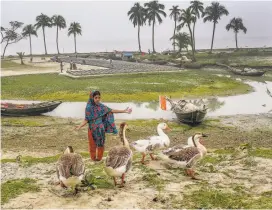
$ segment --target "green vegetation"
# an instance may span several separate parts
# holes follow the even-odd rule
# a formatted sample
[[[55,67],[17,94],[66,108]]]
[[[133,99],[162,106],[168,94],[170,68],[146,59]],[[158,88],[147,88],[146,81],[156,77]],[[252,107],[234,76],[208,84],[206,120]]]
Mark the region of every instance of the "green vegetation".
[[[183,207],[190,208],[199,209],[206,208],[204,209],[217,208],[232,209],[243,208],[247,208],[256,209],[254,208],[263,209],[268,209],[272,207],[272,201],[267,194],[260,197],[255,198],[246,193],[242,190],[237,190],[234,192],[227,192],[222,189],[211,189],[206,187],[202,187],[201,189],[194,192],[190,194],[185,194],[183,201],[178,203],[177,200],[174,204],[174,208],[179,208]]]
[[[250,153],[252,156],[266,158],[272,159],[272,149],[266,149],[256,148],[258,149],[253,149]]]
[[[159,95],[166,95],[178,98],[193,96],[218,95],[230,95],[247,92],[251,89],[249,85],[236,81],[232,79],[209,74],[205,72],[195,71],[185,71],[183,72],[138,74],[88,78],[79,80],[73,79],[55,74],[18,76],[8,77],[2,78],[2,98],[7,99],[52,100],[60,99],[64,101],[86,101],[90,90],[99,89],[102,93],[103,101],[112,102],[122,102],[135,101],[139,102],[146,101],[157,101]]]
[[[25,167],[40,163],[53,163],[57,161],[60,156],[60,154],[57,154],[59,155],[44,157],[38,157],[24,156],[20,158],[20,163],[23,165],[21,166],[25,166]],[[2,158],[1,163],[16,162],[16,159],[3,159]]]
[[[112,189],[114,188],[113,179],[106,174],[104,170],[104,163],[102,162],[94,164],[93,165],[89,165],[87,166],[90,170],[89,174],[87,178],[89,183],[93,184],[94,185],[99,189]],[[119,179],[117,182],[120,181]],[[104,155],[105,157],[105,154]]]
[[[32,179],[26,178],[24,179],[10,180],[6,182],[1,184],[1,204],[7,203],[10,199],[14,198],[24,193],[31,192],[37,192],[40,190],[38,186],[36,185],[36,181]]]
[[[142,179],[147,182],[147,186],[151,187],[155,187],[159,192],[163,190],[165,186],[165,180],[164,180],[160,178],[160,174],[155,170],[147,167],[141,164],[134,166],[140,169],[143,174],[143,178]]]
[[[59,158],[61,155],[62,154],[58,154],[54,156],[41,157],[23,156],[20,158],[20,162],[22,165],[23,166],[27,167],[35,164],[42,163],[47,163],[47,164],[56,162]],[[16,162],[16,159],[2,159],[1,162],[2,163]],[[90,158],[89,153],[85,152],[81,152],[80,155],[84,158]],[[104,155],[108,154],[106,153],[106,151]]]
[[[16,69],[24,69],[24,70],[26,69],[33,68],[33,66],[27,65],[22,65],[11,60],[1,60],[1,68],[6,69],[11,69],[9,70]]]
[[[223,158],[221,157],[223,156],[217,156],[217,157],[209,155],[206,155],[200,162],[200,164],[205,164],[207,163],[216,164],[221,162]]]
[[[248,49],[241,49],[231,52],[225,52],[213,53],[213,54],[205,52],[198,52],[194,55],[197,61],[195,65],[193,62],[191,67],[189,64],[183,66],[189,68],[199,68],[203,67],[207,65],[216,65],[217,62],[226,64],[232,66],[237,66],[260,67],[267,67],[272,66],[271,52],[258,49],[246,50]],[[175,60],[181,56],[177,54],[170,55],[154,54],[147,54],[143,56],[139,55],[135,56],[138,60],[142,60],[147,59],[151,61],[164,61],[171,62],[179,64],[181,62]],[[192,57],[190,53],[185,54],[188,58]]]

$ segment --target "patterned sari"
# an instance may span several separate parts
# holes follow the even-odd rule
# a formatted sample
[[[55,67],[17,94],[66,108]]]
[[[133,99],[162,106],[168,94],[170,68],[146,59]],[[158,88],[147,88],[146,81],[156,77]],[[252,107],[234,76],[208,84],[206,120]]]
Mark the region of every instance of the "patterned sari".
[[[114,116],[111,109],[103,104],[102,103],[96,104],[94,102],[93,98],[93,94],[95,91],[90,92],[90,97],[86,107],[85,114],[85,120],[87,120],[89,125],[89,128],[91,132],[93,139],[97,147],[104,147],[105,141],[105,133],[112,133],[117,134],[118,132],[115,125],[114,120]]]

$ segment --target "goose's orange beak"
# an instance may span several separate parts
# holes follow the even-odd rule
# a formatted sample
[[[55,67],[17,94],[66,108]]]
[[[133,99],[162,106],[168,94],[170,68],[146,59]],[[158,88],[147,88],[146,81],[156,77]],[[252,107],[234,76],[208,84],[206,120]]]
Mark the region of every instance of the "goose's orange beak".
[[[171,131],[171,130],[167,125],[165,129],[165,130],[170,131]]]

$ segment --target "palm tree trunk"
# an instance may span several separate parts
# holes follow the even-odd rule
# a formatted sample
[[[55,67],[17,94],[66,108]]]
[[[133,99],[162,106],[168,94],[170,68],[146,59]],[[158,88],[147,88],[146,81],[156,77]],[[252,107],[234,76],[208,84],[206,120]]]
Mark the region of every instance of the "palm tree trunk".
[[[175,21],[174,31],[173,40],[173,47],[175,53],[175,39],[176,25],[176,18]]]
[[[195,23],[197,22],[194,22],[193,27],[193,38],[194,44],[193,42],[194,48],[194,53],[195,51]]]
[[[58,25],[57,28],[57,33],[56,37],[57,51],[59,55],[61,53],[59,53],[58,40]]]
[[[74,41],[75,49],[75,53],[77,53],[76,46],[76,34],[74,32]]]
[[[237,36],[237,32],[235,32],[235,36],[236,44],[236,49],[238,49],[238,43]]]
[[[155,53],[154,40],[154,32],[155,20],[153,20],[152,33],[152,41],[153,49],[153,53]]]
[[[141,48],[140,39],[140,25],[138,25],[138,42],[139,48],[139,52],[141,52]]]
[[[3,54],[2,56],[4,59],[6,49],[9,43],[8,44],[8,40],[7,43],[5,47],[4,48]]]
[[[213,47],[214,37],[216,24],[214,21],[213,31],[212,40],[211,47],[211,51],[209,52],[212,52]]]
[[[43,26],[42,30],[43,28],[43,34],[44,40],[45,54],[46,56],[47,54],[46,44],[45,35],[45,30]]]
[[[190,25],[191,24],[187,24],[190,32],[191,38],[191,45],[192,49],[193,59],[195,61],[194,51],[194,47],[193,36],[192,31]]]
[[[32,61],[32,46],[31,39],[31,35],[29,33],[30,46],[30,61]]]

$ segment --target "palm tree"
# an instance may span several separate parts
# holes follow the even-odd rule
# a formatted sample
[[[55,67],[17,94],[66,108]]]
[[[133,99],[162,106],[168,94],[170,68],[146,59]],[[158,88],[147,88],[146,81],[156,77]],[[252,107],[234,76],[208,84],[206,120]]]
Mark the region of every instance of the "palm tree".
[[[176,27],[176,23],[181,13],[181,9],[177,8],[179,7],[177,4],[176,6],[172,6],[172,8],[170,10],[171,12],[169,16],[171,17],[169,18],[173,18],[175,24],[174,29],[173,38],[173,42],[174,52],[175,50],[175,45],[176,47],[175,42]]]
[[[36,29],[42,28],[43,32],[44,41],[45,53],[46,55],[47,53],[46,45],[45,34],[45,27],[47,27],[51,28],[52,26],[51,18],[46,15],[45,16],[42,12],[41,15],[37,16],[36,19],[37,23],[35,25]]]
[[[23,52],[17,52],[18,55],[21,60],[21,65],[24,65],[23,58],[25,53]]]
[[[188,28],[190,33],[190,39],[191,39],[190,43],[192,48],[193,59],[195,62],[194,49],[194,44],[192,31],[191,26],[191,24],[195,22],[196,18],[192,12],[191,13],[191,9],[190,7],[185,10],[183,8],[181,15],[179,19],[180,25],[177,26],[178,31],[183,27],[185,26],[183,25],[187,25]]]
[[[81,32],[82,34],[82,30],[80,24],[76,22],[72,22],[74,23],[71,23],[69,28],[68,31],[68,35],[69,37],[72,33],[74,36],[75,52],[76,53],[77,53],[76,46],[76,35],[82,35]]]
[[[144,5],[146,8],[146,17],[149,23],[150,26],[152,22],[152,41],[153,51],[155,54],[154,37],[154,27],[157,20],[160,25],[162,23],[162,19],[160,15],[166,17],[166,13],[164,12],[165,6],[162,4],[158,3],[158,1],[156,0],[144,4]]]
[[[193,32],[194,48],[194,52],[195,50],[195,44],[196,46],[195,39],[195,26],[197,19],[199,19],[203,14],[204,9],[203,4],[202,2],[196,0],[194,1],[189,2],[191,3],[191,7],[190,5],[191,10],[194,14],[196,16],[196,20],[193,23]]]
[[[206,7],[206,8],[203,14],[204,20],[204,22],[208,21],[213,22],[213,31],[211,47],[211,53],[213,48],[214,37],[216,25],[220,19],[222,17],[220,16],[226,15],[226,17],[229,13],[225,6],[219,4],[221,3],[218,2],[213,2],[212,1],[211,6]]]
[[[231,28],[234,31],[235,35],[236,45],[236,49],[238,49],[238,46],[237,35],[241,29],[245,34],[247,32],[247,28],[244,26],[243,21],[241,18],[234,18],[229,22],[231,23],[227,24],[226,29],[228,32]]]
[[[58,29],[61,29],[59,30],[66,28],[66,22],[64,18],[60,15],[54,15],[52,18],[52,25],[57,27],[56,40],[56,42],[58,54],[61,54],[59,53],[58,40]]]
[[[190,37],[188,33],[184,32],[182,33],[175,34],[173,37],[172,36],[170,40],[175,40],[174,45],[178,47],[179,51],[179,53],[180,53],[182,49],[188,49],[188,45],[190,44]]]
[[[33,58],[32,57],[32,48],[31,35],[33,35],[37,37],[37,31],[36,31],[34,26],[31,24],[27,25],[23,28],[23,31],[22,36],[26,37],[27,36],[29,37],[30,45],[30,60],[31,62]]]
[[[144,8],[137,2],[137,4],[136,2],[132,8],[131,8],[127,14],[129,16],[129,20],[133,23],[134,27],[137,25],[138,27],[138,39],[139,51],[141,52],[140,35],[140,28],[145,22],[145,17],[146,13]]]

